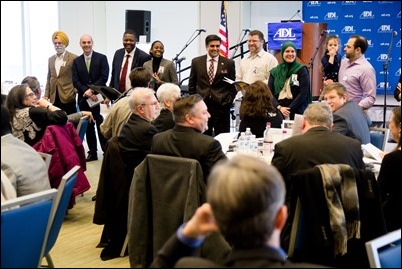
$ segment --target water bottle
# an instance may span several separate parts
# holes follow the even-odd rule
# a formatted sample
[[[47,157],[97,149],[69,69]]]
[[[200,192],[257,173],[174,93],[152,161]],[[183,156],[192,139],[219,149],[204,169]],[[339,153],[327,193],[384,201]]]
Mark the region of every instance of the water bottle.
[[[250,128],[246,128],[245,135],[245,151],[249,152],[250,151],[250,147],[252,135],[251,129]]]
[[[266,125],[266,127],[263,135],[264,135],[263,141],[266,143],[272,143],[272,135],[270,131],[269,133],[271,126],[271,122],[267,122]]]
[[[245,132],[241,132],[240,136],[238,140],[238,152],[244,152],[246,151],[245,142]]]
[[[266,128],[264,132],[263,145],[263,155],[270,155],[272,151],[272,147],[273,141],[272,132],[270,132],[271,124],[271,122],[267,122],[266,124]]]

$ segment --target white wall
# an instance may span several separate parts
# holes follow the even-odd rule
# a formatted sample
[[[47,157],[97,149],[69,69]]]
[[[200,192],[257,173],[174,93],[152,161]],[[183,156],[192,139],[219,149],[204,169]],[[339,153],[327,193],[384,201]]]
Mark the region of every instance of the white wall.
[[[78,54],[82,53],[78,43],[81,35],[85,33],[91,34],[94,39],[94,49],[107,55],[110,65],[115,51],[122,47],[122,36],[125,29],[125,10],[151,10],[151,41],[158,39],[165,44],[165,58],[172,59],[183,49],[196,29],[205,29],[207,33],[203,33],[192,42],[183,52],[180,56],[187,57],[182,63],[182,68],[189,66],[192,58],[205,53],[204,41],[207,35],[218,32],[220,20],[220,9],[221,1],[188,1],[184,2],[172,1],[167,2],[157,1],[78,1],[59,1],[60,13],[60,29],[66,32],[70,38],[70,45],[67,50]],[[235,45],[242,34],[241,30],[246,28],[257,29],[266,34],[266,23],[290,18],[302,5],[301,1],[274,2],[238,1],[228,1],[228,26],[230,47]],[[184,72],[181,79],[188,76],[189,72]]]

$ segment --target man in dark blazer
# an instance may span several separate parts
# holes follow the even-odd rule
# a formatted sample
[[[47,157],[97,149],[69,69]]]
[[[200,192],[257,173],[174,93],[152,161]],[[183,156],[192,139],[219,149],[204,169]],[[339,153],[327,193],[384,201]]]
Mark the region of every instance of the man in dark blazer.
[[[202,133],[208,129],[208,119],[210,116],[208,112],[207,107],[203,99],[199,94],[185,96],[175,102],[173,111],[175,122],[175,126],[171,129],[153,136],[151,153],[172,156],[184,157],[198,160],[203,170],[204,179],[206,179],[213,165],[221,159],[227,159],[222,150],[221,144],[215,139]]]
[[[208,129],[205,134],[217,136],[219,133],[230,132],[230,109],[237,92],[234,85],[228,83],[222,80],[226,77],[232,80],[235,80],[235,74],[236,74],[234,61],[219,55],[220,50],[221,38],[216,35],[208,35],[205,40],[205,43],[207,54],[202,56],[197,57],[192,60],[188,88],[190,94],[198,93],[203,97],[211,117],[208,123]],[[209,73],[211,63],[211,59],[213,64],[212,76],[211,80]]]
[[[331,131],[333,124],[333,117],[331,109],[327,103],[323,102],[319,103],[313,103],[308,106],[303,115],[303,134],[294,136],[275,144],[274,155],[271,163],[279,170],[285,180],[287,193],[287,197],[286,202],[289,203],[290,195],[291,183],[289,179],[291,175],[305,169],[312,168],[317,165],[322,164],[347,164],[358,169],[364,169],[363,154],[361,147],[361,143],[357,140]]]
[[[363,144],[371,143],[370,142],[369,120],[366,114],[358,104],[352,101],[348,101],[348,95],[345,87],[342,83],[336,82],[325,86],[322,95],[330,107],[333,113],[333,126],[332,131],[341,134],[357,139]]]
[[[72,69],[73,77],[73,83],[78,92],[78,104],[81,111],[91,111],[95,121],[89,123],[86,132],[86,139],[89,150],[87,160],[88,161],[98,160],[97,151],[97,145],[95,127],[96,124],[99,141],[103,152],[105,148],[106,141],[100,130],[100,126],[103,121],[103,117],[100,112],[100,105],[90,107],[87,101],[88,99],[92,99],[93,101],[97,101],[96,93],[91,90],[88,85],[106,86],[109,74],[109,64],[106,56],[100,53],[93,51],[93,40],[91,36],[85,34],[80,39],[80,45],[84,53],[74,60]]]
[[[125,56],[130,55],[129,59],[129,69],[127,70],[125,88],[119,91],[124,92],[131,88],[131,84],[129,79],[129,75],[131,70],[137,67],[142,67],[146,61],[151,60],[151,56],[145,52],[136,47],[137,38],[135,33],[132,29],[127,29],[123,35],[123,48],[117,50],[114,55],[112,65],[112,71],[111,75],[110,86],[118,90],[119,90],[120,77],[127,57]]]
[[[280,234],[287,217],[287,209],[284,203],[286,189],[283,180],[278,170],[257,157],[246,155],[236,155],[232,159],[219,163],[214,167],[208,180],[207,202],[197,209],[193,217],[179,228],[177,232],[169,239],[158,253],[150,268],[203,268],[322,268],[322,266],[311,264],[295,264],[287,261],[286,254],[280,246]],[[204,241],[205,237],[219,230],[233,247],[225,263],[221,264],[199,257],[184,257],[194,255]]]

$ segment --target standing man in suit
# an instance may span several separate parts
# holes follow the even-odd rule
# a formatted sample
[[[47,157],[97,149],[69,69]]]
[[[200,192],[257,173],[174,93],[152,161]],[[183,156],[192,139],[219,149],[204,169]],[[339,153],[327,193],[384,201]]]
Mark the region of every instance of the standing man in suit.
[[[208,127],[208,119],[210,116],[202,96],[197,94],[187,96],[177,100],[174,104],[173,115],[174,115],[175,125],[173,128],[154,136],[152,143],[151,153],[172,156],[184,157],[198,160],[203,170],[204,179],[206,179],[213,165],[220,160],[227,158],[222,150],[221,144],[216,139],[204,134]]]
[[[331,108],[333,115],[333,127],[331,131],[344,135],[357,139],[363,144],[370,143],[370,134],[367,116],[363,111],[363,109],[356,103],[352,101],[348,101],[348,96],[347,91],[344,85],[338,82],[335,82],[324,87],[322,94],[325,100]]]
[[[218,135],[219,133],[230,132],[230,109],[237,92],[234,86],[222,80],[226,77],[232,80],[235,80],[235,74],[236,74],[234,61],[219,55],[220,50],[221,38],[216,35],[208,35],[205,40],[205,43],[207,54],[202,56],[197,57],[192,60],[188,88],[189,86],[189,94],[193,94],[198,93],[203,97],[206,105],[211,116],[208,122],[208,129],[205,134],[212,136]]]
[[[52,36],[52,41],[56,51],[56,55],[51,56],[48,61],[48,72],[44,98],[50,101],[55,106],[63,110],[68,114],[72,114],[77,112],[76,105],[76,90],[74,87],[72,79],[72,70],[73,60],[78,56],[65,50],[69,43],[69,38],[63,31],[55,31]]]
[[[361,143],[357,140],[331,131],[333,126],[333,117],[331,109],[327,103],[323,102],[319,103],[312,103],[306,109],[303,115],[303,134],[291,137],[280,142],[275,145],[274,154],[272,163],[280,172],[285,180],[287,192],[287,203],[290,197],[291,183],[289,179],[290,175],[304,169],[312,168],[317,165],[322,164],[347,164],[358,169],[364,169],[363,154],[361,147]]]
[[[93,38],[89,35],[85,34],[80,39],[80,45],[83,51],[83,54],[74,60],[72,69],[74,86],[78,91],[78,104],[81,111],[91,111],[95,122],[89,122],[86,132],[87,143],[89,150],[86,160],[91,161],[98,160],[97,151],[97,145],[95,127],[96,124],[99,141],[103,152],[105,147],[106,141],[100,130],[100,126],[103,121],[103,117],[100,112],[100,105],[97,105],[91,108],[87,102],[88,99],[92,99],[93,101],[97,101],[97,95],[90,89],[88,85],[106,86],[109,74],[109,64],[106,56],[100,53],[93,51]]]
[[[132,29],[128,29],[124,32],[123,39],[123,48],[117,50],[114,55],[112,65],[112,70],[111,77],[110,86],[116,89],[122,93],[131,88],[131,84],[129,76],[131,70],[137,67],[142,67],[146,61],[151,60],[151,56],[145,52],[136,47],[137,38],[135,33]],[[125,84],[120,84],[121,76],[125,64],[128,60],[128,69],[126,73],[125,80]],[[119,88],[119,85],[123,86]]]

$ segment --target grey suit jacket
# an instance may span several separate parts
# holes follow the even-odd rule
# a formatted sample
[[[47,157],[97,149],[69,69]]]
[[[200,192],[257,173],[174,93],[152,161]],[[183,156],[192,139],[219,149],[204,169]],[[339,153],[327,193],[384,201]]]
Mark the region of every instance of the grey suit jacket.
[[[177,85],[178,85],[178,81],[177,72],[175,67],[172,61],[171,61],[164,58],[161,61],[160,66],[158,72],[157,72],[160,79],[163,83],[166,82],[173,83]],[[153,67],[152,69],[153,59],[146,62],[145,62],[143,66],[151,73],[153,73]]]
[[[70,52],[66,51],[63,60],[65,63],[61,66],[60,71],[58,77],[56,72],[55,65],[56,55],[51,56],[48,61],[48,71],[46,87],[44,96],[49,98],[51,103],[55,103],[56,91],[57,89],[59,97],[62,103],[68,103],[73,102],[76,98],[76,90],[73,84],[72,73],[73,60],[78,56]]]
[[[367,117],[359,105],[352,101],[348,101],[341,107],[333,113],[333,121],[334,125],[332,131],[338,133],[354,138],[358,139],[362,144],[370,143],[370,135],[368,122]]]

